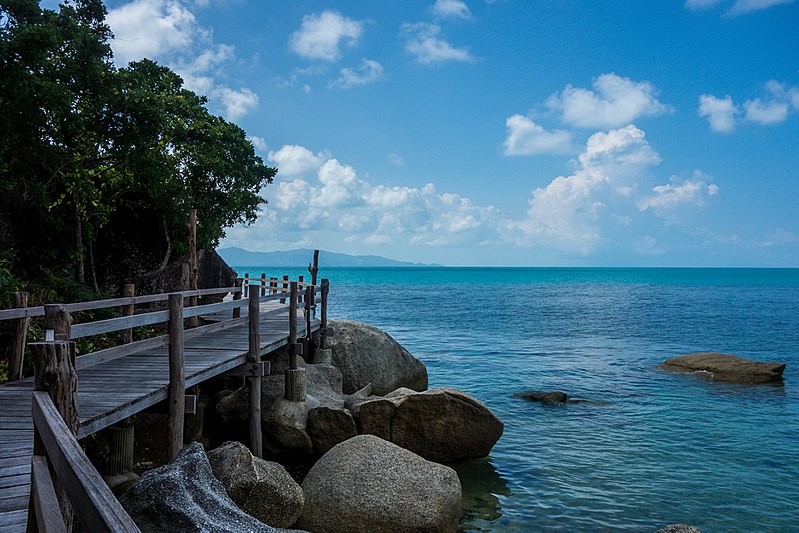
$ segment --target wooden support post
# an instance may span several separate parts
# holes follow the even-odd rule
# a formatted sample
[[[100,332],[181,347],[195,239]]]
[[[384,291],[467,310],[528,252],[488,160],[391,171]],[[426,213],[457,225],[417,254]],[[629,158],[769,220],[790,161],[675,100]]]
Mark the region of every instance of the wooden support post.
[[[266,294],[267,289],[266,274],[262,272],[261,276],[260,285],[260,295],[264,297],[267,293]]]
[[[244,275],[243,282],[243,292],[242,294],[244,298],[249,297],[249,273],[245,273]]]
[[[27,335],[30,322],[30,317],[26,317],[13,320],[12,335],[12,340],[8,371],[9,377],[9,381],[15,381],[21,379],[24,360],[25,349],[27,342]],[[13,295],[14,308],[26,308],[28,303],[28,292],[15,292]]]
[[[46,327],[45,338],[46,341],[69,340],[71,327],[73,321],[71,315],[64,305],[60,304],[47,304],[44,306],[45,318],[45,329]],[[48,335],[53,335],[53,338],[47,339]]]
[[[288,275],[283,275],[282,291],[280,292],[284,292],[289,289],[289,285],[288,281],[289,277]],[[281,304],[285,304],[287,299],[283,298],[279,300]]]
[[[313,346],[311,328],[313,297],[314,286],[308,286],[305,290],[304,312],[306,332],[304,340],[304,350],[303,357],[306,362],[313,362]]]
[[[277,293],[277,278],[273,277],[270,277],[269,288],[269,295],[272,295]]]
[[[234,308],[232,314],[232,318],[239,318],[241,315],[241,308]],[[233,293],[233,300],[240,300],[242,297],[242,290]],[[242,278],[237,278],[235,281],[235,287],[242,289]]]
[[[320,348],[327,349],[327,311],[329,287],[329,280],[325,278],[321,280],[321,305],[320,330],[321,328],[320,337]]]
[[[77,436],[79,421],[79,415],[77,397],[77,373],[75,363],[75,343],[62,340],[51,342],[31,343],[34,366],[34,379],[33,390],[47,392],[67,427],[72,434]],[[74,514],[72,507],[58,479],[53,479],[56,492],[65,526],[67,531],[71,530]],[[38,432],[34,430],[34,455],[47,455]],[[53,306],[62,308],[63,312],[56,313],[63,319],[70,316],[62,306]],[[32,514],[29,508],[29,521]]]
[[[250,439],[250,449],[253,456],[262,457],[261,397],[261,377],[257,376],[246,377],[249,395]],[[247,359],[249,363],[258,363],[260,359],[260,320],[259,291],[253,291],[249,299],[249,347]]]
[[[134,450],[134,426],[132,418],[129,417],[103,430],[104,435],[107,440],[109,449],[108,458],[105,468],[104,475],[111,476],[123,474],[127,472],[131,472],[133,468]]]
[[[197,209],[192,208],[189,215],[188,230],[188,244],[189,290],[198,290],[198,266],[197,243]],[[188,319],[188,327],[193,328],[198,326],[199,318],[195,316]],[[193,307],[198,305],[198,296],[189,296],[189,306]]]
[[[285,399],[292,401],[304,401],[306,398],[305,387],[305,369],[298,368],[298,357],[302,351],[302,345],[298,345],[297,340],[297,314],[298,282],[290,282],[289,311],[289,342],[288,346],[290,362],[290,368],[285,371]]]
[[[184,334],[183,327],[183,296],[179,293],[171,293],[168,300],[170,317],[169,324],[169,376],[168,399],[168,441],[167,445],[168,459],[172,460],[182,448],[183,442],[183,427],[185,408]]]
[[[312,285],[316,285],[318,272],[318,264],[319,250],[314,250],[313,259],[313,263],[309,265],[308,269],[311,275],[311,281]]]
[[[299,291],[298,296],[298,304],[302,303],[303,301],[303,294],[304,290],[302,285],[304,281],[304,276],[299,274],[298,279],[298,287]]]
[[[123,290],[123,297],[133,297],[135,294],[135,284],[125,284]],[[131,327],[130,329],[123,330],[123,344],[127,344],[133,342],[133,331]],[[123,316],[133,316],[135,311],[134,304],[123,306]]]

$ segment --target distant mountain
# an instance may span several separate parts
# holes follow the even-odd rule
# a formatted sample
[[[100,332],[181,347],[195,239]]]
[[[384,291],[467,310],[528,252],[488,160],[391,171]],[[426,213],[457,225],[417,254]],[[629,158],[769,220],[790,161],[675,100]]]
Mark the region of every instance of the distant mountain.
[[[311,263],[313,258],[313,249],[297,249],[284,251],[264,252],[252,252],[238,247],[218,248],[217,252],[230,266],[266,266],[289,267],[303,267]],[[356,256],[320,250],[319,259],[320,265],[325,266],[435,266],[409,262],[397,261],[375,255]]]

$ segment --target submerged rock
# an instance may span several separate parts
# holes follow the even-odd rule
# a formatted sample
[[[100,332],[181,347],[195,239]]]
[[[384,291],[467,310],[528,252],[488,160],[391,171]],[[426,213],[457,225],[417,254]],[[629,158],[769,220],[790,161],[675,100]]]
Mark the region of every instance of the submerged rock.
[[[668,525],[656,531],[655,533],[704,533],[700,529],[693,526],[681,524],[671,524],[673,525]]]
[[[557,404],[566,403],[569,401],[566,393],[557,391],[551,392],[531,391],[529,392],[516,394],[515,396],[529,401],[539,402],[545,404]]]
[[[400,387],[405,387],[418,391],[426,390],[428,385],[427,370],[423,363],[411,354],[388,334],[372,326],[358,322],[341,320],[331,320],[328,325],[331,335],[328,339],[332,354],[333,364],[340,369],[343,375],[343,392],[351,394],[371,383],[373,394],[384,395]]]
[[[669,359],[660,365],[662,369],[684,372],[706,372],[709,378],[722,381],[738,383],[761,383],[777,381],[781,381],[786,364],[774,362],[760,362],[733,355],[714,352],[702,352],[679,356]]]
[[[372,435],[360,435],[352,438],[334,447],[315,464],[303,481],[306,503],[297,525],[315,532],[340,532],[355,533],[424,531],[429,532],[450,532],[456,530],[461,512],[461,486],[457,474],[449,467],[428,461],[411,452]]]
[[[172,462],[143,474],[120,499],[122,505],[140,529],[144,532],[227,532],[234,533],[243,531],[272,533],[276,530],[242,511],[228,495],[223,485],[214,475],[210,464],[201,444],[194,442],[182,450]]]
[[[304,496],[302,490],[282,465],[261,459],[252,455],[247,447],[240,443],[230,441],[209,452],[208,457],[215,477],[221,481],[228,495],[245,512],[263,522],[274,527],[291,527],[298,517],[304,504]]]

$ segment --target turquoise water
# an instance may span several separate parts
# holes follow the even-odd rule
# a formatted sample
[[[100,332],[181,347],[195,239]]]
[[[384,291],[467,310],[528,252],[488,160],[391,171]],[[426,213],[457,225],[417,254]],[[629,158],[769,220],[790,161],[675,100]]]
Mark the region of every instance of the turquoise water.
[[[708,531],[799,531],[799,269],[351,268],[322,268],[321,274],[331,280],[330,316],[367,322],[387,331],[427,364],[431,387],[448,385],[466,391],[486,403],[505,423],[505,432],[487,460],[456,465],[464,487],[464,531],[650,531],[669,523],[689,523]],[[666,373],[655,366],[671,356],[698,351],[722,351],[756,359],[788,362],[784,384],[747,386],[707,381],[696,376]],[[591,402],[560,406],[543,406],[514,398],[513,393],[530,390],[559,390]],[[283,274],[283,268],[241,267],[238,272]]]

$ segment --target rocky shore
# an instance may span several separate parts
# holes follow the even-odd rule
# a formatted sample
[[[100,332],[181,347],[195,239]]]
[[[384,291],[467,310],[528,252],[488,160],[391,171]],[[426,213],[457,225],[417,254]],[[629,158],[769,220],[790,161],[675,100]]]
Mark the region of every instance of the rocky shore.
[[[285,400],[283,371],[288,365],[288,353],[276,353],[271,361],[273,375],[263,377],[261,402],[265,453],[273,462],[255,457],[238,441],[247,442],[248,389],[223,390],[214,395],[206,410],[206,432],[229,440],[207,452],[199,442],[191,443],[170,463],[144,473],[120,499],[143,531],[283,531],[287,528],[325,532],[420,531],[443,532],[456,531],[461,514],[462,489],[457,473],[447,463],[486,457],[503,432],[504,425],[485,404],[465,393],[451,388],[429,389],[425,365],[387,334],[363,323],[331,320],[331,361],[317,364],[300,363],[307,375],[306,400],[298,402]],[[290,475],[280,461],[313,463],[306,475]]]

